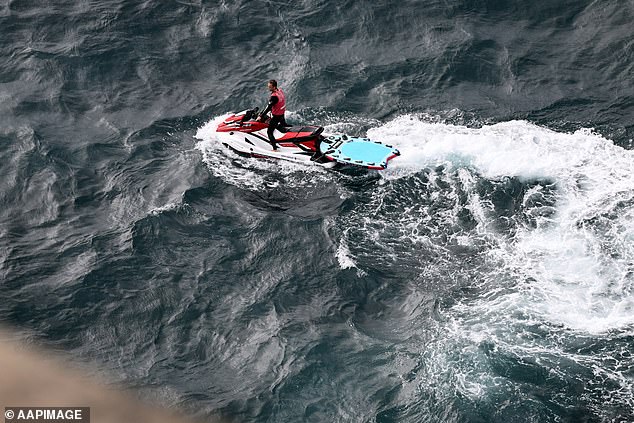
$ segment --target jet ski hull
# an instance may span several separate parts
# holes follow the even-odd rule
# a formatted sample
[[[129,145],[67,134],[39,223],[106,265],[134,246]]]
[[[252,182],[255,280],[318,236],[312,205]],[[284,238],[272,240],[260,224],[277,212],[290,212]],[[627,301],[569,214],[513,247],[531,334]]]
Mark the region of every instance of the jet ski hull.
[[[314,160],[319,158],[317,151],[311,148],[311,142],[281,142],[277,143],[277,149],[273,150],[265,131],[248,133],[233,131],[228,132],[218,132],[217,137],[222,144],[236,153],[241,155],[259,158],[280,159],[297,163],[318,165],[330,168],[334,166],[335,162],[322,158],[319,160]],[[276,138],[280,138],[284,135],[275,130],[274,134]]]
[[[235,152],[242,155],[261,158],[280,159],[298,163],[313,164],[331,168],[337,164],[353,165],[371,169],[381,170],[386,168],[389,161],[400,154],[398,150],[390,146],[364,138],[349,137],[345,135],[322,135],[323,127],[310,126],[283,128],[283,132],[276,129],[273,134],[276,141],[274,149],[268,138],[268,124],[255,119],[257,115],[257,109],[244,111],[228,117],[217,128],[217,136],[221,143]]]

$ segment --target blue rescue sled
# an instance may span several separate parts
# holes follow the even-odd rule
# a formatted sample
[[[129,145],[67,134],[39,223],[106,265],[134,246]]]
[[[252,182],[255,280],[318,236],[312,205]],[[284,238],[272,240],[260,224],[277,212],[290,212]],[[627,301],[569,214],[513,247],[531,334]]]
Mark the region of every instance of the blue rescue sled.
[[[355,165],[372,169],[381,170],[385,169],[391,159],[400,155],[399,150],[389,145],[385,145],[378,141],[372,141],[367,138],[350,137],[346,135],[331,135],[321,140],[320,149],[324,157],[339,163]]]

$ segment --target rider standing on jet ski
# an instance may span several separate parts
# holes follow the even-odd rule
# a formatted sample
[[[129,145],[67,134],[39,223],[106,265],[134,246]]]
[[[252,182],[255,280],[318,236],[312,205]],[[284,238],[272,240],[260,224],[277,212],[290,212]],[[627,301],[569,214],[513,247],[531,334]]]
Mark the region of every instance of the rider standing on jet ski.
[[[274,130],[277,129],[284,133],[287,125],[284,117],[285,109],[285,96],[283,91],[277,87],[277,81],[272,79],[267,82],[268,89],[271,93],[266,109],[260,114],[259,119],[260,121],[264,121],[267,113],[271,110],[272,117],[268,125],[267,133],[273,150],[277,150],[276,141],[274,134]]]

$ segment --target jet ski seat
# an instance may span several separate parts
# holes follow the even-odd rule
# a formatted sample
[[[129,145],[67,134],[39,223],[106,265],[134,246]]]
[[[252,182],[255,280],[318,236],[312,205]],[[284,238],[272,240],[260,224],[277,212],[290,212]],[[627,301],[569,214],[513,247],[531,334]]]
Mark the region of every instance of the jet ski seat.
[[[323,132],[324,128],[322,127],[310,126],[302,127],[296,126],[298,127],[293,127],[287,128],[283,136],[277,139],[277,141],[301,141],[316,138]]]

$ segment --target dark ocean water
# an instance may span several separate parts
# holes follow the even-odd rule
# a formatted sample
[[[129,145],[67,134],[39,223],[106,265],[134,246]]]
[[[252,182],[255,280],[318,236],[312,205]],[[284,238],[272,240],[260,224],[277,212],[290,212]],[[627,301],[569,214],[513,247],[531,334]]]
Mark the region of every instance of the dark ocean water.
[[[0,1],[0,321],[16,328],[26,340],[69,353],[76,361],[136,390],[142,397],[199,417],[241,422],[634,422],[634,48],[634,4],[631,0],[326,2],[48,1]],[[385,172],[334,171],[236,157],[214,139],[214,123],[230,112],[265,103],[269,78],[276,78],[287,93],[290,122],[323,124],[328,131],[364,135],[397,145],[403,153]]]

